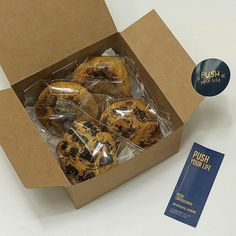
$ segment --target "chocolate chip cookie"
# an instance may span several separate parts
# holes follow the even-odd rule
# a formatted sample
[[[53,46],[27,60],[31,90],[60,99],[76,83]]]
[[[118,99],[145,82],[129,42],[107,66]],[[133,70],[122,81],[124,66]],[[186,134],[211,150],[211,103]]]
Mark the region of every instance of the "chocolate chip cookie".
[[[115,131],[120,135],[127,139],[133,143],[142,147],[148,146],[154,144],[161,136],[161,132],[158,120],[157,121],[157,116],[153,110],[147,108],[143,100],[129,99],[131,100],[125,100],[116,102],[108,107],[101,116],[100,121],[110,128]]]
[[[38,119],[45,128],[48,131],[55,134],[63,134],[70,126],[75,119],[84,120],[88,118],[83,117],[86,115],[82,112],[79,112],[78,108],[80,109],[92,117],[96,118],[98,114],[98,106],[93,95],[88,92],[84,87],[77,83],[73,82],[53,82],[46,87],[41,93],[38,98],[36,106],[36,114]]]
[[[113,134],[107,132],[103,132],[99,126],[92,121],[85,122],[74,122],[73,126],[66,132],[63,139],[57,146],[57,151],[62,169],[68,178],[72,183],[78,183],[94,177],[110,169],[116,165],[116,158],[117,144],[113,135]]]
[[[131,87],[130,83],[129,74],[122,58],[118,57],[104,56],[96,57],[89,61],[77,67],[73,74],[73,79],[80,84],[86,87],[91,93],[96,94],[107,94],[116,97],[125,98],[131,96]]]

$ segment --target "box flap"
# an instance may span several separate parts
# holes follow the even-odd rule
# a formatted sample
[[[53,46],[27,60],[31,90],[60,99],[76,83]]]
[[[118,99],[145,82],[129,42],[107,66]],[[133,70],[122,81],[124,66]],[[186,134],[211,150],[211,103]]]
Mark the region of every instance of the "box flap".
[[[54,0],[47,1],[39,0],[35,1],[29,0],[23,0],[19,1],[11,0],[1,0],[0,13],[0,23],[1,27],[0,42],[0,62],[11,84],[13,84],[26,77],[44,69],[49,66],[98,41],[116,32],[116,28],[110,15],[104,0],[66,0],[62,1]]]
[[[203,97],[197,94],[192,87],[191,82],[191,75],[195,66],[193,62],[186,52],[161,19],[154,10],[135,23],[123,32],[122,35],[141,63],[158,85],[183,122],[188,121],[192,113],[203,99]]]
[[[0,91],[0,101],[1,99],[0,108],[1,112],[0,123],[0,144],[2,146],[19,177],[24,185],[29,188],[40,187],[62,186],[66,187],[71,185],[66,178],[59,165],[53,156],[47,144],[43,140],[38,131],[25,111],[22,105],[12,89],[8,89]]]

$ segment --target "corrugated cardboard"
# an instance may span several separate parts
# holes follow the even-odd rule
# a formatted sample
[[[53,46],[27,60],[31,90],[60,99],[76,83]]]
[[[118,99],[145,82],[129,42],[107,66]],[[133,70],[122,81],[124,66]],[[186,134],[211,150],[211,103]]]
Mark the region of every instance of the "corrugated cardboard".
[[[0,23],[4,22],[3,33],[0,37],[0,62],[12,85],[11,89],[0,91],[0,109],[5,112],[0,118],[0,141],[18,175],[25,186],[30,188],[35,187],[42,187],[61,186],[65,187],[76,207],[80,207],[163,160],[177,152],[179,147],[183,123],[187,121],[202,98],[194,93],[190,83],[190,75],[194,66],[193,62],[156,13],[152,11],[122,33],[118,33],[103,0],[95,0],[60,1],[52,0],[47,2],[43,1],[34,2],[29,0],[15,1],[1,0]],[[22,106],[24,98],[24,89],[39,79],[47,78],[51,72],[76,59],[82,59],[87,56],[98,55],[109,47],[113,48],[121,55],[131,57],[136,63],[143,81],[148,91],[158,106],[172,115],[174,132],[165,139],[151,147],[135,158],[91,180],[73,186],[69,183],[56,160]]]
[[[11,84],[13,84],[20,80],[38,72],[80,50],[116,32],[116,28],[109,13],[104,0],[61,0],[63,1],[53,0],[48,1],[40,0],[35,1],[27,0],[0,0],[0,23],[1,27],[0,42],[0,62]]]

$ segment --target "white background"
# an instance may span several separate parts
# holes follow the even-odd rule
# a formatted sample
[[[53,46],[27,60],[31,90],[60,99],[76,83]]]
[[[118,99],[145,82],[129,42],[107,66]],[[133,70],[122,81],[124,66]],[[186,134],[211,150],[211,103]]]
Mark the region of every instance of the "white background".
[[[201,105],[185,128],[180,151],[178,154],[95,201],[79,210],[75,210],[72,204],[63,189],[26,190],[21,184],[2,150],[0,150],[0,184],[1,188],[0,199],[0,235],[6,236],[11,235],[51,235],[77,235],[81,236],[88,235],[105,236],[138,235],[168,235],[183,236],[187,235],[216,236],[236,236],[236,208],[235,204],[236,194],[236,127],[235,123],[236,95],[236,84],[235,80],[236,64],[236,0],[223,0],[172,0],[106,0],[109,9],[119,30],[123,30],[154,7],[196,63],[204,59],[212,57],[222,58],[231,68],[232,76],[229,87],[219,96],[206,99]],[[208,147],[222,152],[226,154],[224,161],[217,177],[198,225],[196,229],[164,216],[164,212],[193,142],[197,142]],[[9,86],[1,77],[1,88]]]

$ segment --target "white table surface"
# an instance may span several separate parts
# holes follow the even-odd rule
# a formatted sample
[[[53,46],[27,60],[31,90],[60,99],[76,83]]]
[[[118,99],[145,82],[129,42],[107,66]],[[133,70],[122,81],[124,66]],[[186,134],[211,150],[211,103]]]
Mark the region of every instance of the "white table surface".
[[[0,199],[0,236],[17,235],[22,236],[35,235],[70,235],[89,236],[94,235],[99,236],[108,235],[117,236],[126,235],[130,236],[149,235],[172,235],[179,236],[192,235],[207,236],[211,235],[218,236],[236,236],[236,207],[235,203],[236,195],[236,127],[235,123],[236,113],[236,84],[235,80],[236,64],[236,0],[231,0],[181,0],[177,1],[165,0],[107,0],[108,7],[120,32],[154,7],[196,63],[204,59],[212,57],[221,58],[230,66],[232,74],[230,85],[222,94],[216,97],[206,99],[201,105],[185,128],[180,152],[169,159],[88,205],[76,211],[63,189],[43,189],[27,190],[22,186],[5,155],[2,149],[0,149],[0,184],[1,188]],[[164,216],[164,212],[177,181],[193,142],[197,142],[208,147],[222,152],[226,155],[199,222],[196,229]],[[0,82],[0,88],[8,87],[8,83],[1,77]]]

